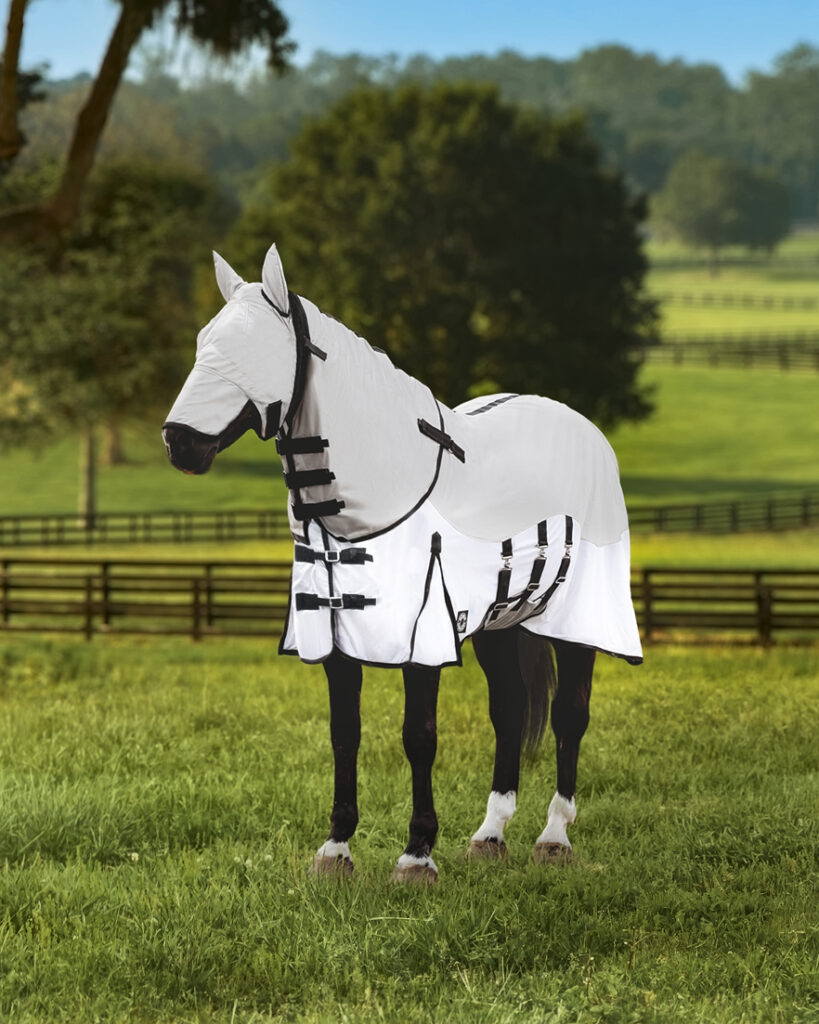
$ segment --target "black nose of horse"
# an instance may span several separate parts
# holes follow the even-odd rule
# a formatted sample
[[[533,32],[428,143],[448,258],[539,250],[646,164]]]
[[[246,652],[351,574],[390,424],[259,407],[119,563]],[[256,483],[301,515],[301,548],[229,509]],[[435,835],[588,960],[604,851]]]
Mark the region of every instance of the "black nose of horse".
[[[184,425],[166,424],[161,431],[169,459],[174,466],[184,472],[200,475],[206,473],[210,468],[217,453],[219,445],[218,438],[202,434]]]

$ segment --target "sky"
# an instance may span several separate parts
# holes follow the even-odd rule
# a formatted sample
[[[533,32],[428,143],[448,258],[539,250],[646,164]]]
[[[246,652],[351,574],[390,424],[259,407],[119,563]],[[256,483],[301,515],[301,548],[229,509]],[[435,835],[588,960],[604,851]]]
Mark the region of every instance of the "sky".
[[[291,24],[291,37],[298,45],[296,63],[305,63],[317,48],[340,54],[355,51],[373,55],[426,53],[434,57],[514,49],[526,55],[546,55],[564,60],[603,43],[619,43],[639,52],[653,52],[663,59],[681,58],[689,63],[705,62],[720,65],[733,83],[741,84],[748,69],[770,71],[773,58],[803,40],[819,46],[819,2],[812,0],[637,0],[423,0],[392,2],[387,0],[279,0]],[[52,78],[70,77],[81,71],[95,71],[116,17],[117,5],[111,0],[30,0],[23,43],[23,68],[48,62]],[[172,37],[165,31],[163,42],[172,43]]]

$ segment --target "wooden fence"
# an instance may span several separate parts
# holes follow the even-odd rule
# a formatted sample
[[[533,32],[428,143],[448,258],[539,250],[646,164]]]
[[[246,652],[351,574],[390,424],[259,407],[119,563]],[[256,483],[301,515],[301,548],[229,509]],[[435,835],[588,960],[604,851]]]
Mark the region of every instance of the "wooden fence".
[[[719,307],[788,310],[810,310],[819,309],[819,295],[782,295],[753,293],[705,292],[694,293],[690,292],[663,292],[655,296],[665,304],[681,305],[691,307]]]
[[[646,568],[633,571],[632,593],[643,637],[646,642],[662,640],[738,640],[767,646],[776,641],[818,641],[819,637],[819,570],[687,569]]]
[[[0,547],[116,544],[157,542],[178,543],[194,541],[213,542],[248,540],[279,540],[290,536],[286,510],[282,509],[260,510],[168,511],[150,512],[116,512],[96,513],[89,524],[75,513],[0,516]]]
[[[89,640],[97,634],[185,635],[197,641],[209,636],[251,636],[275,638],[281,634],[287,609],[290,569],[287,562],[222,562],[6,558],[0,564],[0,629],[7,632],[76,633]],[[689,569],[647,568],[633,572],[632,588],[639,624],[647,641],[715,641],[762,643],[819,641],[819,570]]]
[[[783,370],[819,370],[819,335],[802,336],[772,334],[767,336],[749,337],[728,335],[722,336],[691,338],[668,338],[645,351],[649,361],[677,365],[692,364],[706,364],[713,367],[764,368],[777,368]]]
[[[282,510],[242,510],[186,512],[99,513],[88,526],[74,513],[35,515],[0,516],[0,548],[70,546],[92,546],[100,544],[214,542],[247,540],[278,541],[291,538],[286,511]],[[819,523],[819,496],[819,492],[789,497],[752,498],[730,501],[629,507],[629,520],[633,532],[663,532],[678,531],[720,533],[752,530],[769,531],[792,529]]]
[[[290,562],[223,562],[9,558],[0,561],[0,628],[9,632],[22,631],[82,633],[88,640],[97,633],[185,635],[197,640],[208,634],[278,636],[286,613],[290,574]]]
[[[732,533],[744,531],[770,532],[810,526],[819,523],[819,492],[792,497],[752,498],[735,501],[678,504],[663,506],[629,506],[629,524],[632,532],[679,532]]]

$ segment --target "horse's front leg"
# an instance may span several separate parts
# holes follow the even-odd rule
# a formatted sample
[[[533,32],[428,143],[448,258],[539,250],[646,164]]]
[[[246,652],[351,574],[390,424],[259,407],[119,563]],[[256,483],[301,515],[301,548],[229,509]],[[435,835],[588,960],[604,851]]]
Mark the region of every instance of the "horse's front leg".
[[[358,821],[357,794],[357,759],[360,742],[360,697],[362,681],[362,666],[335,652],[323,663],[328,682],[330,701],[330,727],[334,761],[334,795],[329,837],[315,855],[311,869],[314,874],[331,874],[349,877],[354,869],[348,843],[356,828]]]
[[[537,861],[572,861],[572,848],[567,835],[567,826],[574,823],[576,817],[575,796],[579,747],[589,721],[589,710],[595,654],[594,650],[564,641],[552,640],[557,662],[558,687],[551,708],[551,722],[556,741],[557,775],[557,790],[549,806],[547,826],[537,839],[534,854]]]
[[[405,714],[403,728],[403,744],[411,769],[413,806],[408,843],[392,875],[392,881],[411,882],[433,882],[437,880],[438,870],[430,854],[437,835],[438,823],[434,806],[431,776],[437,748],[437,704],[440,670],[414,667],[408,667],[403,670],[405,695]]]

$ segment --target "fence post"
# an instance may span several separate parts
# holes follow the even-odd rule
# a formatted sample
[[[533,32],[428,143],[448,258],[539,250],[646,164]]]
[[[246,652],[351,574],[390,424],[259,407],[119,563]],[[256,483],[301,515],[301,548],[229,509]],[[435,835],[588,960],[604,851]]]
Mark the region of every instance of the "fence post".
[[[206,617],[206,623],[209,628],[213,625],[213,591],[212,564],[208,563],[205,566],[205,595]]]
[[[101,589],[102,611],[102,624],[106,627],[110,627],[110,577],[109,575],[110,563],[104,560],[101,565]]]
[[[201,637],[201,582],[198,578],[192,581],[192,611],[191,636],[194,641],[199,641]]]
[[[10,560],[4,559],[2,563],[2,621],[4,625],[8,624],[10,617],[8,602],[9,596],[9,586],[8,575],[10,567]]]
[[[93,576],[88,575],[85,580],[85,606],[84,610],[85,614],[84,633],[86,641],[90,641],[93,638],[94,586]]]
[[[763,584],[761,572],[755,574],[758,629],[760,643],[765,647],[770,646],[772,641],[773,617],[773,595],[771,586]]]
[[[650,569],[642,569],[642,576],[643,617],[644,621],[644,639],[647,643],[651,641],[653,632],[652,611],[653,613],[652,600],[652,593],[650,575]]]

